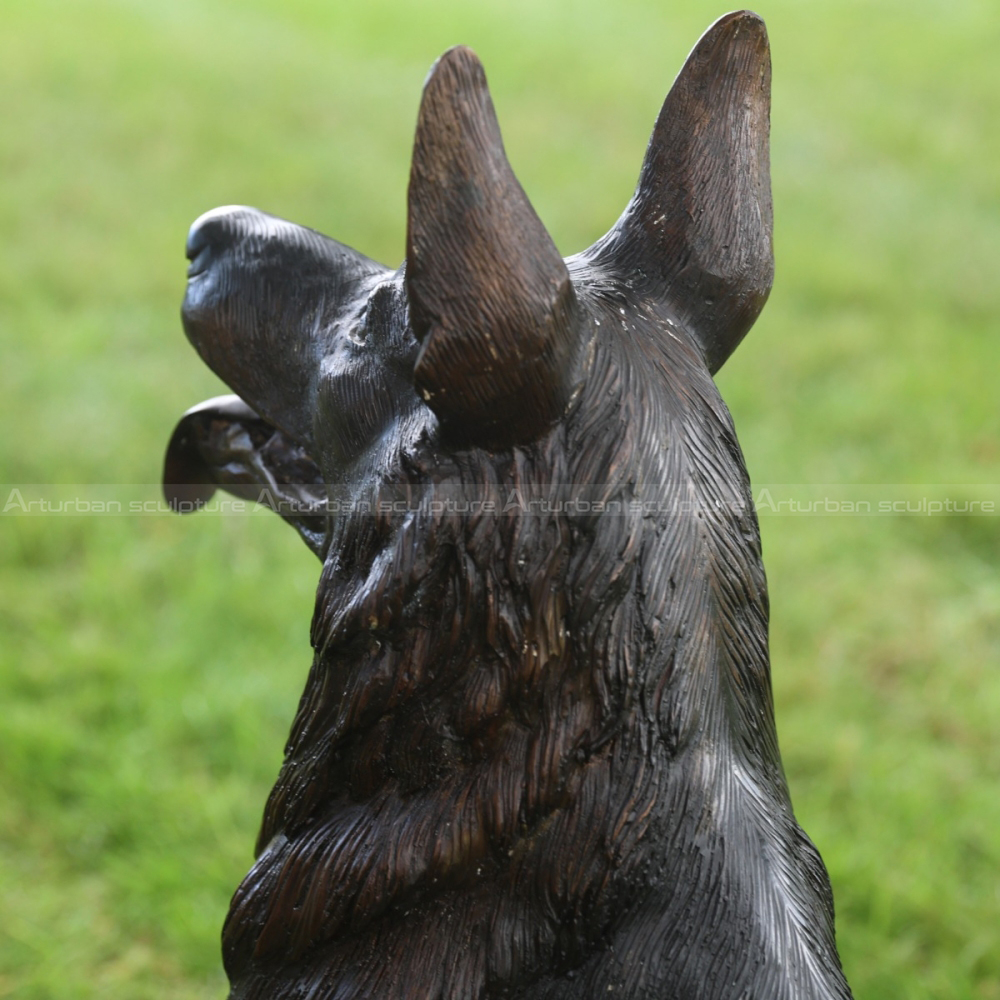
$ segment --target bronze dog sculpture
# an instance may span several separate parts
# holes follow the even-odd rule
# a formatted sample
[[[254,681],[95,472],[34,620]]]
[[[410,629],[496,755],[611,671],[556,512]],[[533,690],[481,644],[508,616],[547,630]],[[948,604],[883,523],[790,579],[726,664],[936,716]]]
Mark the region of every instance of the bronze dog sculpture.
[[[222,939],[232,998],[636,998],[797,1000],[851,996],[835,952],[832,895],[820,856],[795,822],[778,752],[770,688],[765,581],[747,475],[728,412],[711,378],[753,324],[769,293],[773,272],[768,152],[770,59],[764,23],[745,10],[721,18],[699,41],[670,91],[654,129],[634,197],[611,232],[582,254],[563,260],[509,168],[481,66],[469,49],[450,49],[429,73],[419,114],[409,187],[406,264],[394,272],[319,234],[245,207],[213,210],[191,227],[184,329],[203,358],[239,395],[205,403],[182,418],[166,454],[166,496],[181,510],[198,506],[220,485],[242,496],[262,496],[294,525],[323,563],[312,627],[313,663],[259,835],[256,862],[234,896]]]

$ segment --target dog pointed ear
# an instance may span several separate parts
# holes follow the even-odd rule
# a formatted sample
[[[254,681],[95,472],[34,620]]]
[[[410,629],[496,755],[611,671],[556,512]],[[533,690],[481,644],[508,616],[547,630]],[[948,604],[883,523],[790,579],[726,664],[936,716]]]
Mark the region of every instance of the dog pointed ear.
[[[635,194],[616,226],[585,255],[637,290],[664,303],[694,341],[714,375],[749,330],[768,297],[773,280],[772,207],[769,166],[770,54],[764,21],[748,10],[726,15],[710,27],[695,46],[665,100],[651,137]]]
[[[421,346],[414,370],[414,384],[451,438],[487,446],[501,446],[533,438],[561,415],[572,391],[580,338],[577,304],[567,267],[508,164],[483,69],[473,51],[459,46],[445,53],[431,69],[422,96],[409,183],[406,280],[412,326]]]

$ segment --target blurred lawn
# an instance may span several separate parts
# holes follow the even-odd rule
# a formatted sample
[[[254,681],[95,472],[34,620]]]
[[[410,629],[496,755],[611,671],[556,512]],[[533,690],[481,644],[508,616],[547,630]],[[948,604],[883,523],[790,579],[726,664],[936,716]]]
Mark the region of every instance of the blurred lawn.
[[[320,0],[4,0],[0,51],[0,481],[7,483],[155,483],[164,444],[178,414],[220,388],[185,342],[178,320],[186,226],[214,204],[245,202],[316,227],[392,265],[402,256],[409,149],[421,83],[433,58],[456,41],[473,45],[485,62],[513,165],[565,254],[586,247],[613,222],[629,196],[659,103],[692,43],[725,8],[701,1],[326,4]],[[0,998],[219,998],[225,993],[217,939],[230,894],[248,866],[257,823],[309,663],[307,630],[318,563],[276,517],[7,517],[0,528]],[[778,280],[762,319],[720,376],[756,483],[1000,483],[1000,428],[995,385],[1000,363],[1000,14],[994,0],[764,0],[774,56],[773,164]],[[821,849],[834,880],[842,958],[859,1000],[1000,999],[1000,523],[994,518],[767,517],[762,522],[772,595],[774,676],[783,751],[799,818]]]

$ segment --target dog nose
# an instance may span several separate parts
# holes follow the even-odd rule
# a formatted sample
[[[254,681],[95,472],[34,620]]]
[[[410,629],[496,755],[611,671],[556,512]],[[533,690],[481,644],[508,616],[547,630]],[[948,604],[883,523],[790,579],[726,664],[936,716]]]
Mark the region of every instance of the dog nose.
[[[207,270],[213,260],[228,248],[246,236],[248,232],[259,226],[262,215],[258,210],[243,206],[225,206],[206,212],[191,225],[186,244],[186,257],[191,262],[188,271],[188,277],[193,278]]]

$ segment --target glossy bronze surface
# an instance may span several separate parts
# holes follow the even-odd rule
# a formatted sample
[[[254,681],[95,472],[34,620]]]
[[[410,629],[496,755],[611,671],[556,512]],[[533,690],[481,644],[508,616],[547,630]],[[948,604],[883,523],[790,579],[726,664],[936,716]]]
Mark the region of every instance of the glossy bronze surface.
[[[749,481],[728,413],[711,378],[749,329],[766,300],[773,272],[768,154],[770,59],[763,21],[746,11],[723,16],[699,41],[664,102],[632,200],[611,232],[582,254],[562,260],[507,163],[482,67],[468,48],[446,52],[425,84],[410,175],[406,265],[394,272],[321,235],[248,208],[219,209],[197,220],[189,236],[190,277],[183,311],[186,333],[207,363],[240,395],[207,402],[183,417],[168,448],[164,487],[173,503],[197,506],[217,487],[267,499],[323,561],[312,628],[314,660],[258,839],[256,863],[235,894],[222,936],[232,998],[751,998],[777,1000],[850,997],[835,949],[831,889],[819,855],[795,821],[777,747],[769,676],[766,587]]]

